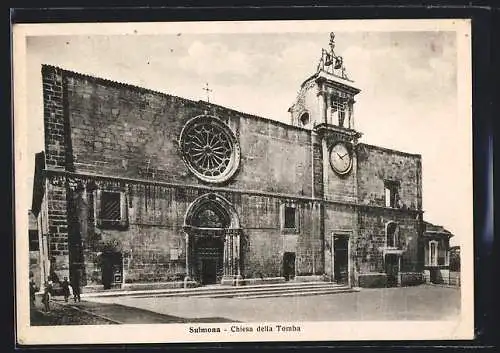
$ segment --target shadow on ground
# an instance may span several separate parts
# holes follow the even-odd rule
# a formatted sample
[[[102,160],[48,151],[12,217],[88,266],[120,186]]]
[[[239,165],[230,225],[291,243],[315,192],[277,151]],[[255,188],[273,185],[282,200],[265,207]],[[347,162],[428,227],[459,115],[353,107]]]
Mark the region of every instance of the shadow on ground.
[[[49,326],[72,325],[108,325],[114,323],[89,314],[79,311],[68,306],[56,306],[54,305],[48,313],[38,308],[31,308],[30,313],[30,326]]]
[[[77,325],[94,325],[125,324],[143,324],[188,323],[220,323],[239,322],[231,319],[219,317],[186,318],[158,313],[147,310],[115,304],[89,302],[85,301],[76,303],[60,301],[54,301],[52,305],[50,312],[46,313],[38,307],[31,308],[31,326],[38,326]]]

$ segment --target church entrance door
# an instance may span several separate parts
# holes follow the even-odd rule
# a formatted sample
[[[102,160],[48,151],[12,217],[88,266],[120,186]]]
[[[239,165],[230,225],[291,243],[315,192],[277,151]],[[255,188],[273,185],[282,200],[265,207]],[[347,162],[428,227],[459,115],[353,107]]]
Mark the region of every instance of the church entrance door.
[[[186,276],[203,285],[218,284],[235,284],[241,277],[241,269],[240,240],[241,230],[239,226],[239,219],[233,206],[225,198],[216,194],[211,193],[200,196],[192,202],[186,213],[183,229],[186,235]]]
[[[203,285],[213,284],[217,283],[217,260],[215,259],[204,259],[202,260],[201,281]]]
[[[223,273],[223,252],[224,247],[223,238],[216,237],[215,235],[207,235],[196,240],[195,253],[197,272],[200,283],[204,285],[220,283]]]

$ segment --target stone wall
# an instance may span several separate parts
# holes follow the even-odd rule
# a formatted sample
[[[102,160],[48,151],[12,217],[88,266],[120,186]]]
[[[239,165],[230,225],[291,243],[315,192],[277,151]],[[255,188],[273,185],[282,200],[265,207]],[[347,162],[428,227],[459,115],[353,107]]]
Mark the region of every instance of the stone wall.
[[[241,151],[241,161],[239,171],[225,186],[236,189],[246,189],[302,195],[311,195],[311,165],[310,132],[266,119],[247,115],[236,111],[202,102],[196,102],[143,89],[64,71],[64,81],[67,93],[68,114],[71,133],[72,162],[75,171],[133,178],[148,178],[156,180],[196,185],[203,184],[188,169],[183,162],[177,144],[182,128],[189,119],[205,113],[218,116],[228,124],[239,140]]]
[[[44,115],[45,145],[45,160],[46,168],[52,170],[66,170],[68,153],[67,147],[68,143],[67,138],[67,125],[64,116],[65,106],[63,98],[63,71],[59,69],[50,67],[43,66],[42,73]],[[51,262],[51,271],[54,271],[60,278],[69,275],[69,260],[68,239],[66,197],[66,189],[63,181],[55,184],[46,184],[47,209],[48,217],[49,259]]]
[[[363,208],[359,214],[359,235],[356,246],[355,255],[355,261],[361,273],[368,272],[385,272],[384,265],[383,248],[386,244],[386,226],[388,222],[396,222],[399,226],[400,249],[404,250],[401,260],[401,272],[418,272],[422,270],[423,265],[418,256],[420,246],[418,230],[418,222],[414,213],[401,210]]]
[[[85,199],[81,190],[78,199],[78,227],[82,239],[85,267],[86,283],[90,285],[101,284],[100,256],[106,246],[110,244],[123,255],[124,283],[147,282],[163,282],[183,278],[186,271],[186,246],[183,228],[186,212],[193,201],[209,190],[191,188],[144,185],[127,185],[127,206],[128,224],[126,228],[107,229],[98,226],[93,217],[95,191],[87,191]],[[298,208],[299,224],[298,232],[292,234],[282,231],[280,222],[282,205],[289,200],[272,197],[225,192],[219,194],[231,202],[239,216],[242,229],[242,274],[244,278],[277,277],[283,275],[283,255],[285,251],[296,252],[296,273],[302,275],[308,275],[323,272],[321,235],[314,227],[311,212],[319,212],[311,203],[295,201]],[[101,190],[110,190],[109,186],[101,186]],[[317,262],[313,263],[312,258]]]
[[[357,236],[356,217],[356,213],[355,206],[331,203],[325,203],[324,220],[324,228],[325,244],[324,248],[325,268],[325,274],[331,278],[332,274],[332,252],[333,248],[332,239],[332,235],[341,234],[344,232],[348,232],[351,244],[351,256],[353,253],[353,244],[355,244]]]
[[[239,141],[241,152],[240,167],[234,177],[222,186],[230,189],[266,192],[309,197],[312,193],[311,152],[311,139],[309,131],[202,102],[195,102],[136,87],[90,77],[49,66],[43,66],[45,125],[47,169],[162,182],[209,187],[190,173],[182,160],[178,145],[178,139],[182,128],[189,119],[202,114],[218,115],[231,129]],[[185,270],[185,239],[182,230],[183,218],[188,206],[202,191],[181,187],[167,189],[151,186],[130,191],[128,203],[128,229],[113,230],[96,228],[88,202],[94,195],[89,191],[85,199],[69,190],[63,179],[50,183],[47,191],[50,229],[50,255],[56,259],[54,268],[67,270],[69,262],[85,262],[86,283],[97,283],[99,279],[99,254],[106,243],[118,243],[126,256],[124,260],[125,281],[163,281]],[[261,269],[267,275],[280,275],[284,238],[280,229],[278,200],[257,200],[260,196],[243,196],[231,193],[230,198],[240,215],[247,242],[247,275],[252,275]],[[308,261],[308,250],[299,250],[296,261],[304,274],[313,271]],[[69,241],[77,245],[81,237],[84,256],[79,259],[78,250],[69,258]],[[310,241],[299,238],[296,242],[298,247],[310,247]],[[169,259],[170,249],[179,249],[177,261]],[[301,213],[304,234],[309,234],[306,217]],[[70,225],[72,235],[68,237],[68,221]],[[77,215],[74,220],[68,211]],[[282,249],[277,254],[274,249]]]
[[[421,161],[420,156],[364,144],[357,144],[357,181],[358,189],[357,196],[359,204],[371,207],[360,206],[358,222],[359,234],[355,248],[355,261],[357,269],[360,273],[377,272],[384,273],[384,254],[383,249],[386,244],[386,227],[389,222],[396,222],[399,226],[400,249],[404,251],[401,256],[401,272],[421,272],[423,268],[423,252],[421,214],[422,198]],[[393,208],[385,206],[385,180],[390,180],[399,183],[398,194],[400,203]]]
[[[390,180],[399,182],[399,196],[402,203],[401,208],[407,209],[418,210],[422,210],[422,191],[421,168],[421,156],[401,152],[364,144],[358,144],[357,148],[358,196],[359,203],[366,205],[385,206],[385,195],[384,180]]]

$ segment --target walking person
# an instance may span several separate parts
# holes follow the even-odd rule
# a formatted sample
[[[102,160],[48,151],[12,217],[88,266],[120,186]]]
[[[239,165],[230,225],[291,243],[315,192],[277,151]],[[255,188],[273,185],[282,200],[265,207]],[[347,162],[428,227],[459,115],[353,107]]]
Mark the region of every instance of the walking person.
[[[64,277],[62,282],[61,285],[64,297],[65,302],[68,302],[68,299],[70,295],[70,285],[67,277]]]

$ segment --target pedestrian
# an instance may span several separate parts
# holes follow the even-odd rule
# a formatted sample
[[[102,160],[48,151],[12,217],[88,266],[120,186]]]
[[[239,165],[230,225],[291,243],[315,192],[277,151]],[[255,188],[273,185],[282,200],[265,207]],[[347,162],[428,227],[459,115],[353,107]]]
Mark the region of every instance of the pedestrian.
[[[36,284],[33,278],[31,278],[30,281],[29,286],[30,284],[30,301],[32,306],[35,306],[36,304],[36,293],[39,289],[36,286]]]
[[[73,289],[71,284],[68,284],[69,297],[72,298],[74,298],[74,294]]]
[[[51,291],[51,282],[46,282],[45,285],[44,292],[42,298],[42,304],[43,302],[45,312],[49,312],[50,310]]]
[[[79,270],[75,270],[73,275],[71,279],[71,285],[73,293],[73,296],[74,302],[79,302],[81,301],[80,296],[80,272]]]
[[[70,285],[67,277],[64,277],[62,282],[61,285],[64,297],[65,302],[68,302],[68,299],[70,295],[70,288],[69,290]]]

